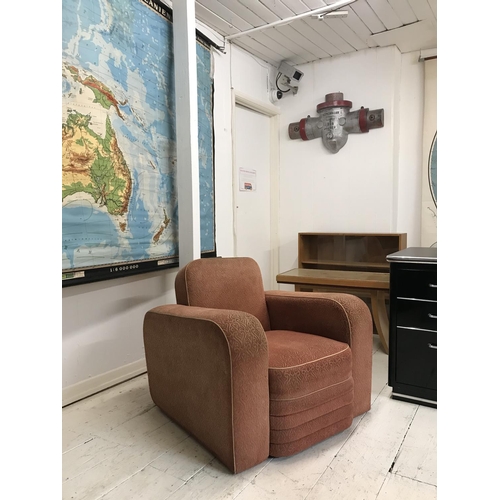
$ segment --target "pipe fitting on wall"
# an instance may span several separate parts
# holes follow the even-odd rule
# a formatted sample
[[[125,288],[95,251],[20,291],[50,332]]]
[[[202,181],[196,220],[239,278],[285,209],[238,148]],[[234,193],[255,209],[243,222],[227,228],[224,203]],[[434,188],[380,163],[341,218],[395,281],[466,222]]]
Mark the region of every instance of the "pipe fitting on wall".
[[[325,102],[317,104],[317,110],[319,117],[311,117],[303,118],[298,122],[290,123],[288,130],[290,139],[296,139],[309,140],[321,137],[326,148],[332,153],[336,153],[344,146],[347,141],[349,133],[365,133],[374,128],[380,128],[384,126],[384,108],[373,110],[362,107],[356,111],[351,112],[352,102],[344,99],[343,93],[337,92],[325,95]]]

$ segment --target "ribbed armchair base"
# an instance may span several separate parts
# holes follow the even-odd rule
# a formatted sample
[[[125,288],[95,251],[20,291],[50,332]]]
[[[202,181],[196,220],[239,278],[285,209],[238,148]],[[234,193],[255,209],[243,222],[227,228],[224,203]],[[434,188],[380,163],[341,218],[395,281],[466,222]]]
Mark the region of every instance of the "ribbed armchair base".
[[[310,447],[335,435],[350,427],[352,424],[352,417],[342,419],[326,427],[315,432],[296,441],[280,444],[270,443],[270,456],[275,457],[284,457],[294,455]]]
[[[269,354],[270,416],[270,456],[286,456],[297,453],[351,425],[353,417],[353,383],[351,375],[351,350],[347,344],[315,335],[285,330],[266,331]]]

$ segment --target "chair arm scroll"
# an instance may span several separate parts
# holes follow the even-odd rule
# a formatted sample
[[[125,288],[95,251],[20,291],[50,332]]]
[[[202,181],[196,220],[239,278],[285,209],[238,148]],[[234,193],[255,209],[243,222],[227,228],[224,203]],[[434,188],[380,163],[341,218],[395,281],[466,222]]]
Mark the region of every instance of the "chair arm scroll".
[[[206,446],[233,472],[239,472],[265,460],[269,453],[269,412],[267,343],[264,331],[256,317],[244,312],[179,305],[164,305],[147,312],[144,319],[144,344],[151,396],[154,402],[170,417]]]

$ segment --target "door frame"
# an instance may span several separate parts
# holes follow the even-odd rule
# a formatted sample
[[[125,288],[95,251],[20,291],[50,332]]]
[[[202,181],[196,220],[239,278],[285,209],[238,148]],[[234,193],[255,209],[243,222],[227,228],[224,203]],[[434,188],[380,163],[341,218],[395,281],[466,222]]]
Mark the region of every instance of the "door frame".
[[[239,189],[238,170],[235,159],[234,124],[235,106],[239,105],[266,116],[270,118],[270,215],[271,289],[278,289],[278,285],[275,278],[279,271],[279,153],[279,136],[280,108],[271,104],[256,99],[233,88],[231,89],[232,97],[232,152],[233,174],[233,244],[235,255],[237,255],[237,214],[236,205],[237,193]]]

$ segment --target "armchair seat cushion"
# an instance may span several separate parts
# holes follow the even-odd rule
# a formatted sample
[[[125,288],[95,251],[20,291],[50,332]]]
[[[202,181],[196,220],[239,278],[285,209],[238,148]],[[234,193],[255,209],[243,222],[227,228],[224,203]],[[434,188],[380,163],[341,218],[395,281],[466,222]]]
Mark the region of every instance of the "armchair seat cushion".
[[[273,330],[265,332],[268,342],[269,364],[269,379],[270,399],[286,400],[304,397],[332,385],[345,381],[351,377],[351,350],[348,344],[316,335],[286,330]]]
[[[273,330],[265,332],[268,342],[269,364],[270,418],[270,448],[272,456],[285,456],[296,453],[320,440],[327,428],[335,428],[339,432],[351,425],[353,416],[353,405],[354,387],[351,368],[352,360],[351,349],[346,343],[315,335],[285,330]]]

